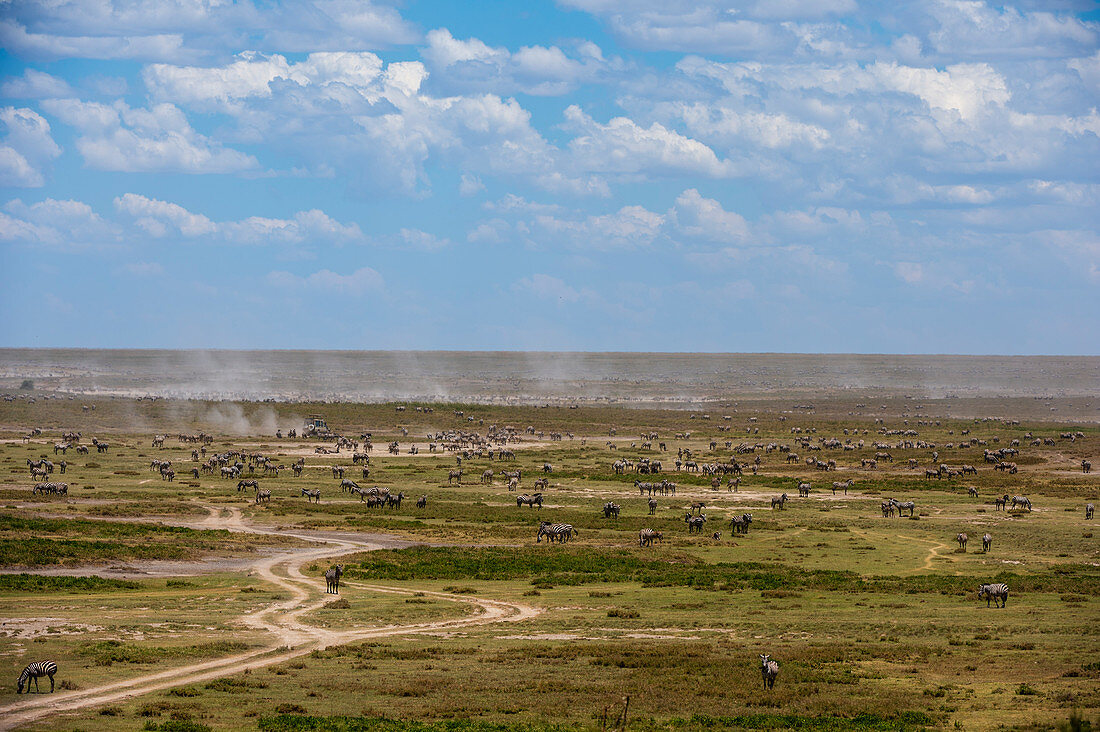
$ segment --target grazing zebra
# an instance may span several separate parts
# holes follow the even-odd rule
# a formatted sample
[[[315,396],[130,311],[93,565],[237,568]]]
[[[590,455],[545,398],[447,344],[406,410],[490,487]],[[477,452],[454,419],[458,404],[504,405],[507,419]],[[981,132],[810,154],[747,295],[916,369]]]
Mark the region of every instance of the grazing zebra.
[[[259,504],[262,502],[270,502],[271,496],[271,491],[264,489],[266,490],[259,490],[256,492],[255,503]]]
[[[748,527],[752,520],[752,515],[747,513],[739,516],[733,516],[730,520],[731,531],[736,534],[747,534]]]
[[[692,502],[690,509],[691,513],[695,513],[697,511],[701,515],[705,505],[703,502]]]
[[[41,661],[33,662],[26,666],[19,677],[17,683],[17,693],[22,694],[25,687],[29,694],[29,684],[30,680],[34,681],[36,688],[36,693],[40,692],[38,684],[38,679],[44,676],[49,676],[51,686],[50,693],[54,693],[54,676],[58,669],[57,664],[51,660]]]
[[[969,497],[978,498],[978,492],[976,488],[972,486],[967,487]]]
[[[1006,607],[1009,590],[1008,585],[1001,583],[996,584],[984,584],[979,586],[978,593],[979,600],[984,597],[987,601],[987,609],[989,606],[991,598],[996,605],[996,607]]]
[[[254,480],[242,480],[238,482],[237,489],[239,493],[246,488],[258,489],[258,481]]]
[[[532,496],[525,494],[516,497],[517,507],[525,505],[533,507],[537,505],[541,511],[543,498],[541,493],[537,493]]]
[[[423,495],[416,501],[416,506],[418,509],[426,507],[427,501],[427,495]]]
[[[799,483],[798,485],[799,497],[808,497],[812,487],[810,483]]]
[[[1089,460],[1082,460],[1081,465],[1083,473],[1087,474],[1091,472],[1092,465]]]
[[[480,481],[484,484],[491,484],[495,472],[491,469],[486,469],[481,475]]]
[[[956,540],[958,543],[962,552],[966,552],[966,546],[968,539],[968,535],[965,533],[960,533],[956,535]]]
[[[579,534],[572,525],[556,523],[552,524],[548,522],[541,522],[536,539],[540,543],[543,535],[547,536],[549,542],[558,541],[563,543],[567,541],[575,534]]]
[[[341,479],[341,492],[354,492],[359,488],[358,484],[354,481],[349,479]]]
[[[642,528],[639,533],[639,547],[650,547],[654,541],[658,541],[663,542],[663,533],[650,528]]]
[[[341,565],[335,565],[325,573],[326,589],[326,594],[339,594],[339,587],[340,579],[345,568]]]
[[[509,479],[508,488],[507,486],[509,492],[518,490],[519,479],[514,477]]]
[[[890,501],[898,511],[898,517],[900,518],[903,510],[908,510],[910,518],[914,515],[915,507],[915,502],[911,501],[901,502],[891,498]]]
[[[841,482],[833,482],[832,485],[833,496],[838,489],[842,489],[845,496],[847,493],[847,489],[852,486],[854,481],[851,479]]]
[[[895,511],[894,505],[891,501],[887,500],[881,502],[881,509],[884,519],[893,515]]]
[[[312,501],[311,499],[316,501],[319,504],[321,493],[319,489],[308,489],[303,487],[301,490],[301,495],[307,497],[307,503]]]
[[[712,537],[711,537],[713,541],[717,542],[721,541],[721,531],[717,531],[712,534]]]
[[[696,516],[689,513],[684,517],[688,527],[689,533],[697,532],[701,533],[704,525],[707,519],[704,513]]]
[[[458,484],[461,485],[462,469],[456,470],[450,470],[448,474],[448,485],[457,480]]]
[[[603,506],[603,511],[605,518],[609,518],[613,517],[617,519],[619,517],[621,509],[620,505],[610,501]]]
[[[783,509],[786,501],[789,500],[787,495],[788,494],[784,493],[780,496],[771,498],[771,507],[773,510],[777,508]]]
[[[1007,504],[1009,500],[1009,496],[1006,494],[1001,497],[994,499],[995,506],[997,510],[1005,510]]]
[[[779,669],[778,663],[770,659],[770,655],[760,654],[761,664],[761,671],[765,690],[769,690],[773,688]]]
[[[1019,506],[1026,507],[1029,512],[1032,511],[1032,505],[1029,499],[1025,496],[1012,496],[1012,509],[1015,510]]]
[[[983,553],[988,553],[991,547],[993,538],[988,532],[982,536]]]

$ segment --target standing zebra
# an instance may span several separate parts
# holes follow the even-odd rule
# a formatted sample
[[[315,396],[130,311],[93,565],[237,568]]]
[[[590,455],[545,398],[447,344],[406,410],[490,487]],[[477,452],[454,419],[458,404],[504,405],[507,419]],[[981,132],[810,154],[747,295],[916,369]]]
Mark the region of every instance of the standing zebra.
[[[609,501],[603,506],[603,511],[605,518],[611,518],[612,516],[617,519],[619,516],[621,509],[620,505]]]
[[[915,507],[915,502],[911,501],[901,502],[891,498],[890,501],[897,510],[899,519],[903,510],[908,510],[910,518],[914,515]]]
[[[22,672],[17,681],[17,693],[22,694],[25,687],[29,691],[29,684],[30,680],[34,681],[36,688],[36,693],[39,693],[38,679],[44,676],[48,676],[50,680],[50,693],[54,693],[54,676],[58,669],[57,664],[51,660],[39,661],[30,663]]]
[[[704,525],[707,519],[705,514],[701,514],[697,516],[688,513],[685,518],[688,527],[689,533],[697,532],[701,533]]]
[[[341,565],[335,565],[325,573],[326,587],[326,593],[331,594],[339,594],[339,587],[340,579],[345,568]]]
[[[1092,503],[1088,503],[1085,508],[1085,519],[1089,520],[1093,519],[1094,511],[1094,506]]]
[[[416,507],[419,509],[426,507],[427,501],[427,495],[423,495],[416,501]]]
[[[770,659],[770,655],[760,654],[761,664],[761,671],[765,690],[769,690],[773,688],[779,669],[778,663]]]
[[[569,540],[575,534],[579,534],[572,525],[557,523],[553,524],[543,521],[540,525],[536,540],[537,542],[541,542],[542,536],[546,536],[549,542],[560,541],[563,543]]]
[[[987,609],[989,606],[991,598],[997,606],[1002,608],[1006,606],[1009,589],[1007,585],[1002,583],[996,584],[984,584],[979,586],[978,593],[979,600],[984,597],[987,601]]]
[[[517,496],[516,502],[518,507],[525,505],[532,507],[537,506],[541,511],[543,498],[541,493],[537,493],[530,496],[526,494]]]
[[[887,500],[881,502],[881,508],[882,514],[884,518],[889,517],[893,515],[895,511],[894,505],[891,501]]]
[[[968,535],[965,533],[958,533],[955,540],[959,543],[960,551],[965,552],[968,539]]]
[[[308,489],[303,487],[301,490],[301,495],[307,497],[307,502],[314,500],[319,504],[321,494],[320,489]]]
[[[989,533],[985,533],[982,538],[983,549],[983,553],[988,553],[991,547],[992,542],[993,538]]]
[[[663,533],[650,528],[642,528],[639,533],[639,546],[652,546],[653,541],[663,541]]]
[[[799,497],[808,497],[812,487],[810,483],[799,483],[798,485]]]
[[[783,495],[777,497],[773,497],[770,499],[771,507],[774,510],[778,506],[779,509],[783,509],[785,504],[789,500],[786,493],[781,494]]]
[[[654,515],[657,509],[658,503],[656,499],[651,497],[648,502],[649,511],[649,515]]]
[[[1006,494],[1001,497],[995,499],[994,503],[997,510],[1005,510],[1007,504],[1009,500],[1009,496]]]

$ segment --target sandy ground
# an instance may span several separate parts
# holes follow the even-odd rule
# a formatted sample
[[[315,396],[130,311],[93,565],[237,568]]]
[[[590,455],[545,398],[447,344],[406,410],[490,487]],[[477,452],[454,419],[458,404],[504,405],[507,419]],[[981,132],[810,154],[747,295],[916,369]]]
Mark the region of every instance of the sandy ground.
[[[434,592],[424,593],[438,599],[473,604],[477,614],[459,619],[361,630],[331,630],[307,624],[301,618],[319,608],[331,598],[322,591],[323,579],[303,575],[302,567],[354,552],[390,547],[400,542],[389,537],[363,539],[361,535],[332,533],[319,540],[316,534],[273,530],[254,526],[245,522],[238,508],[206,507],[210,515],[195,525],[250,533],[288,536],[320,544],[316,548],[253,558],[247,566],[248,570],[289,593],[290,598],[238,618],[241,624],[270,634],[271,640],[263,646],[241,654],[149,674],[84,690],[29,697],[0,708],[0,730],[13,729],[48,716],[114,702],[181,685],[199,683],[279,663],[324,648],[369,638],[439,632],[466,626],[527,620],[541,613],[541,609],[516,603]],[[351,582],[344,582],[343,586],[366,592],[412,594],[413,590],[397,587]]]

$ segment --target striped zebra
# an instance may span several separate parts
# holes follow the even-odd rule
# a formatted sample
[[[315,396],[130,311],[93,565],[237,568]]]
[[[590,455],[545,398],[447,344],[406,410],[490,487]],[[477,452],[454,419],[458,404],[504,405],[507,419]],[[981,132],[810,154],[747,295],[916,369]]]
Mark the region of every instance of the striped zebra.
[[[770,498],[771,506],[773,510],[777,508],[782,509],[785,507],[785,503],[789,500],[787,494],[783,492],[782,496],[774,497]]]
[[[663,533],[650,528],[644,528],[639,531],[639,546],[644,547],[652,546],[652,544],[655,540],[663,542]]]
[[[1085,506],[1085,519],[1089,520],[1093,519],[1094,511],[1094,506],[1091,502]]]
[[[29,682],[33,680],[36,687],[36,693],[40,692],[38,681],[42,676],[48,676],[50,680],[50,693],[54,693],[54,676],[58,669],[57,664],[51,660],[33,662],[27,665],[22,672],[17,681],[17,693],[22,694],[25,687],[29,694]]]
[[[355,492],[360,486],[353,480],[347,479],[341,479],[341,492]]]
[[[1026,507],[1030,513],[1032,510],[1032,505],[1029,499],[1025,496],[1012,496],[1012,509],[1015,510],[1017,506]]]
[[[896,509],[898,513],[898,517],[900,518],[903,511],[908,510],[910,518],[914,515],[915,507],[915,502],[912,501],[900,502],[892,498],[891,497],[890,501]]]
[[[799,497],[808,497],[810,493],[812,487],[810,483],[799,483],[798,486]]]
[[[563,543],[567,542],[573,536],[579,534],[573,526],[568,524],[541,522],[536,539],[540,542],[543,535],[547,536],[549,542],[559,541]]]
[[[891,501],[887,500],[881,502],[881,508],[882,514],[884,518],[890,517],[894,514],[895,510],[894,505]]]
[[[301,490],[301,495],[307,497],[307,502],[315,501],[319,504],[321,493],[319,489],[308,489],[303,487]]]
[[[959,543],[960,551],[965,552],[966,550],[966,545],[968,541],[968,535],[965,533],[958,533],[955,540]]]
[[[721,532],[717,531],[715,531],[712,535],[712,540],[716,542],[720,542],[721,540]]]
[[[259,505],[262,502],[266,502],[270,503],[271,495],[271,491],[265,489],[256,491],[255,504]]]
[[[532,507],[537,506],[541,511],[543,498],[541,493],[537,493],[533,495],[522,494],[516,497],[517,507],[526,505]]]
[[[461,468],[457,470],[450,470],[448,474],[448,485],[457,480],[458,484],[461,485],[462,472]]]
[[[603,511],[605,518],[609,518],[613,517],[617,519],[620,515],[621,507],[619,504],[609,501],[603,506]]]
[[[984,597],[987,601],[987,609],[990,604],[991,599],[997,606],[1002,608],[1006,606],[1009,592],[1008,585],[1001,583],[996,584],[982,584],[978,589],[978,595],[979,599]]]
[[[654,515],[658,506],[658,503],[656,499],[651,497],[648,502],[649,511],[649,515]]]
[[[335,565],[325,572],[326,588],[326,594],[339,594],[339,583],[345,568],[341,565]]]
[[[416,506],[418,509],[425,508],[427,503],[427,495],[423,495],[416,501]]]
[[[967,488],[969,497],[978,498],[978,492],[976,488],[971,486]]]
[[[761,670],[764,687],[767,691],[773,688],[779,669],[778,663],[770,659],[770,655],[760,654],[761,664]]]
[[[704,525],[707,519],[704,513],[696,516],[689,513],[685,517],[685,522],[687,523],[689,534],[695,532],[701,533]]]
[[[837,490],[843,490],[845,496],[849,487],[850,488],[854,482],[851,478],[850,480],[844,481],[832,482],[832,491],[834,496]]]
[[[731,531],[735,534],[747,534],[748,530],[748,527],[752,520],[752,515],[747,513],[739,516],[733,516],[730,520]]]
[[[259,485],[257,480],[239,480],[237,487],[238,493],[247,488],[258,489]]]
[[[982,536],[983,553],[988,553],[991,548],[993,538],[988,532]]]
[[[494,471],[492,469],[488,469],[482,472],[480,482],[483,484],[491,484],[494,475]]]

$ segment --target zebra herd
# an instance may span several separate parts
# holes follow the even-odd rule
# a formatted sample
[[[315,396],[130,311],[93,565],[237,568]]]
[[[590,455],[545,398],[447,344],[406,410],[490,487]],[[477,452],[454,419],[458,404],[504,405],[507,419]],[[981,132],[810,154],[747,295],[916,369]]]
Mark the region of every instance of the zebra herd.
[[[44,482],[33,485],[32,494],[59,495],[63,496],[68,494],[68,483],[60,482]]]

